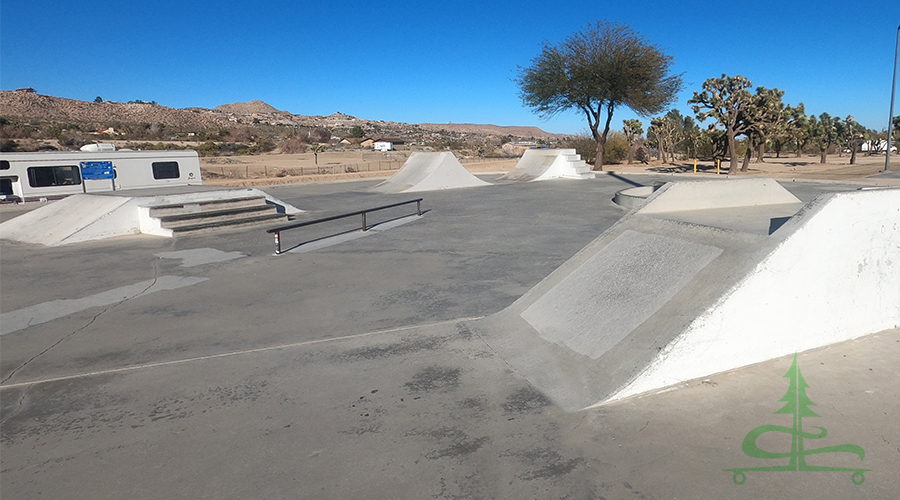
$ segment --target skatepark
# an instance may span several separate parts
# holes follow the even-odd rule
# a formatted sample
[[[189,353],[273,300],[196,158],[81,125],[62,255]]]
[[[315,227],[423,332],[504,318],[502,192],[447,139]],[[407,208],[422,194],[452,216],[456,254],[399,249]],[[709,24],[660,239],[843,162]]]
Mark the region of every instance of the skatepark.
[[[312,250],[274,255],[271,236],[258,227],[174,237],[135,234],[56,245],[3,238],[1,250],[3,301],[0,322],[0,401],[2,405],[2,491],[12,497],[141,498],[253,497],[258,498],[566,498],[777,498],[792,490],[801,498],[893,498],[900,466],[896,361],[900,355],[899,190],[878,182],[797,182],[682,175],[606,174],[593,178],[519,182],[484,174],[469,186],[458,186],[456,174],[412,195],[408,188],[428,182],[421,167],[379,190],[379,180],[274,186],[261,189],[300,222],[423,197],[424,213],[395,226],[385,222],[410,216],[408,208],[371,216],[383,228],[356,239],[333,236],[353,233],[356,219],[286,232],[294,243],[317,242]],[[794,352],[819,417],[803,422],[828,428],[823,444],[852,443],[866,449],[865,460],[849,453],[821,454],[809,463],[868,470],[861,485],[844,472],[746,472],[747,482],[738,486],[726,470],[769,464],[741,453],[744,435],[761,424],[790,425],[790,416],[777,415]],[[618,192],[653,185],[629,209],[612,202]],[[790,451],[790,436],[759,439],[764,449]],[[3,224],[37,212],[6,211]]]

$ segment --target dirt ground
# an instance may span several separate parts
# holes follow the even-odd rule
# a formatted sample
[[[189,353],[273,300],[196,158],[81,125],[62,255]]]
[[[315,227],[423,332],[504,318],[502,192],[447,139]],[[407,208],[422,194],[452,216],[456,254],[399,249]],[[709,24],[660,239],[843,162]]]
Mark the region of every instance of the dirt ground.
[[[780,158],[766,157],[764,163],[751,163],[747,172],[738,172],[734,175],[740,176],[769,177],[780,179],[809,179],[844,181],[853,180],[859,181],[883,172],[885,164],[885,155],[864,156],[858,154],[855,165],[850,165],[850,156],[846,154],[842,156],[830,155],[826,164],[818,163],[819,155],[805,155],[799,158],[793,156]],[[627,172],[678,173],[694,173],[694,161],[683,161],[672,164],[663,164],[659,162],[653,162],[649,165],[641,164],[605,166],[604,170]],[[710,161],[698,161],[696,173],[716,175],[716,164]],[[900,171],[900,157],[891,155],[891,172]],[[878,183],[891,184],[900,184],[900,177],[893,179],[878,179]],[[728,175],[728,162],[724,162],[720,167],[720,175]]]
[[[334,152],[320,153],[317,160],[312,153],[294,154],[271,154],[248,156],[201,158],[201,167],[204,173],[204,184],[241,187],[263,185],[297,183],[330,180],[343,180],[390,176],[403,165],[410,152],[398,151],[389,153],[371,152]],[[818,155],[791,156],[778,158],[766,157],[763,163],[751,163],[747,172],[739,172],[733,175],[770,177],[780,179],[809,179],[844,181],[865,181],[868,177],[884,172],[885,155],[858,155],[854,165],[850,165],[850,155],[830,155],[826,164],[818,163]],[[680,161],[669,165],[655,161],[648,164],[626,164],[604,165],[604,171],[632,173],[694,173],[694,161]],[[515,167],[518,159],[474,159],[460,158],[461,163],[472,173],[495,173],[506,172]],[[697,161],[697,174],[716,175],[716,164],[710,161]],[[900,154],[891,156],[891,172],[900,172]],[[900,184],[900,175],[896,178],[878,178],[877,184]],[[302,172],[312,169],[314,173],[299,175],[278,175],[279,171],[296,173],[298,169]],[[719,175],[728,175],[728,163],[724,161],[719,170]],[[350,167],[356,172],[342,172],[345,167]]]
[[[296,183],[329,180],[343,180],[376,177],[391,177],[403,164],[412,152],[406,151],[383,152],[327,152],[318,154],[318,158],[312,153],[290,154],[270,154],[243,156],[200,158],[204,184],[241,187],[263,185]],[[506,172],[516,166],[517,158],[502,159],[460,158],[460,162],[472,173]]]

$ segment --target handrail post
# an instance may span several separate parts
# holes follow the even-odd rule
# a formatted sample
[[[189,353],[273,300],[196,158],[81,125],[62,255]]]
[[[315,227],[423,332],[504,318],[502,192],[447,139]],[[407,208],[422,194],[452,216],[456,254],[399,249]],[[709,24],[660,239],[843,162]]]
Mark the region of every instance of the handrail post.
[[[276,249],[276,255],[282,254],[281,253],[281,252],[280,231],[279,233],[277,230],[274,234],[274,237]]]
[[[360,215],[362,215],[362,230],[363,232],[367,231],[366,216],[366,212],[364,212]]]
[[[421,208],[421,199],[419,200],[417,200],[417,215],[420,216],[422,215]]]

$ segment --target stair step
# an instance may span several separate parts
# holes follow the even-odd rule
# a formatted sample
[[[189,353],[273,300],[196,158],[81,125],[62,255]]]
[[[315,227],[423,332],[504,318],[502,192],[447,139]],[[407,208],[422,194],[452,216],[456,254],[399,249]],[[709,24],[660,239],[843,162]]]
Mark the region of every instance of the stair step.
[[[169,215],[157,217],[160,221],[162,227],[173,229],[182,226],[200,223],[214,222],[252,217],[261,215],[265,212],[273,213],[277,213],[277,208],[273,205],[255,205],[251,206],[187,213]]]
[[[220,229],[262,225],[275,222],[282,223],[286,221],[288,217],[286,214],[276,213],[246,218],[225,220],[212,222],[207,222],[181,226],[172,228],[173,236],[181,236],[212,231]]]
[[[172,215],[196,213],[206,211],[213,211],[228,208],[234,208],[250,206],[265,205],[266,196],[243,196],[232,198],[208,200],[156,205],[149,206],[150,210],[150,216],[157,218],[166,217]]]

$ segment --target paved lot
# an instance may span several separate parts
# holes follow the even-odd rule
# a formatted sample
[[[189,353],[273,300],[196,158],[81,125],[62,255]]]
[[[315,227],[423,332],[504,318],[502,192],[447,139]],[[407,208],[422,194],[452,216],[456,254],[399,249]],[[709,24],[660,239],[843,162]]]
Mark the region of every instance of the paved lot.
[[[66,247],[49,248],[4,241],[0,247],[0,311],[5,315],[30,308],[35,324],[0,336],[0,493],[5,498],[636,498],[895,498],[900,479],[900,377],[895,370],[900,354],[900,331],[894,330],[801,354],[798,358],[817,417],[803,419],[809,432],[815,424],[828,430],[827,438],[804,440],[807,448],[853,443],[866,449],[865,461],[849,453],[810,455],[808,464],[869,469],[861,486],[851,483],[852,472],[746,472],[746,484],[736,485],[728,468],[782,465],[788,461],[746,457],[740,444],[750,430],[766,423],[791,427],[791,415],[775,415],[788,388],[789,359],[779,359],[713,377],[670,392],[573,413],[557,410],[473,332],[478,319],[502,310],[625,214],[610,201],[616,190],[672,177],[634,175],[424,193],[426,215],[412,223],[317,251],[273,256],[273,240],[260,229],[171,240],[137,236]],[[309,212],[300,217],[310,219],[419,197],[365,192],[376,180],[271,187],[267,192]],[[804,201],[823,190],[856,189],[850,184],[789,183],[784,185]],[[285,233],[286,247],[351,227],[339,225]],[[790,434],[771,432],[757,441],[764,450],[789,451]]]

